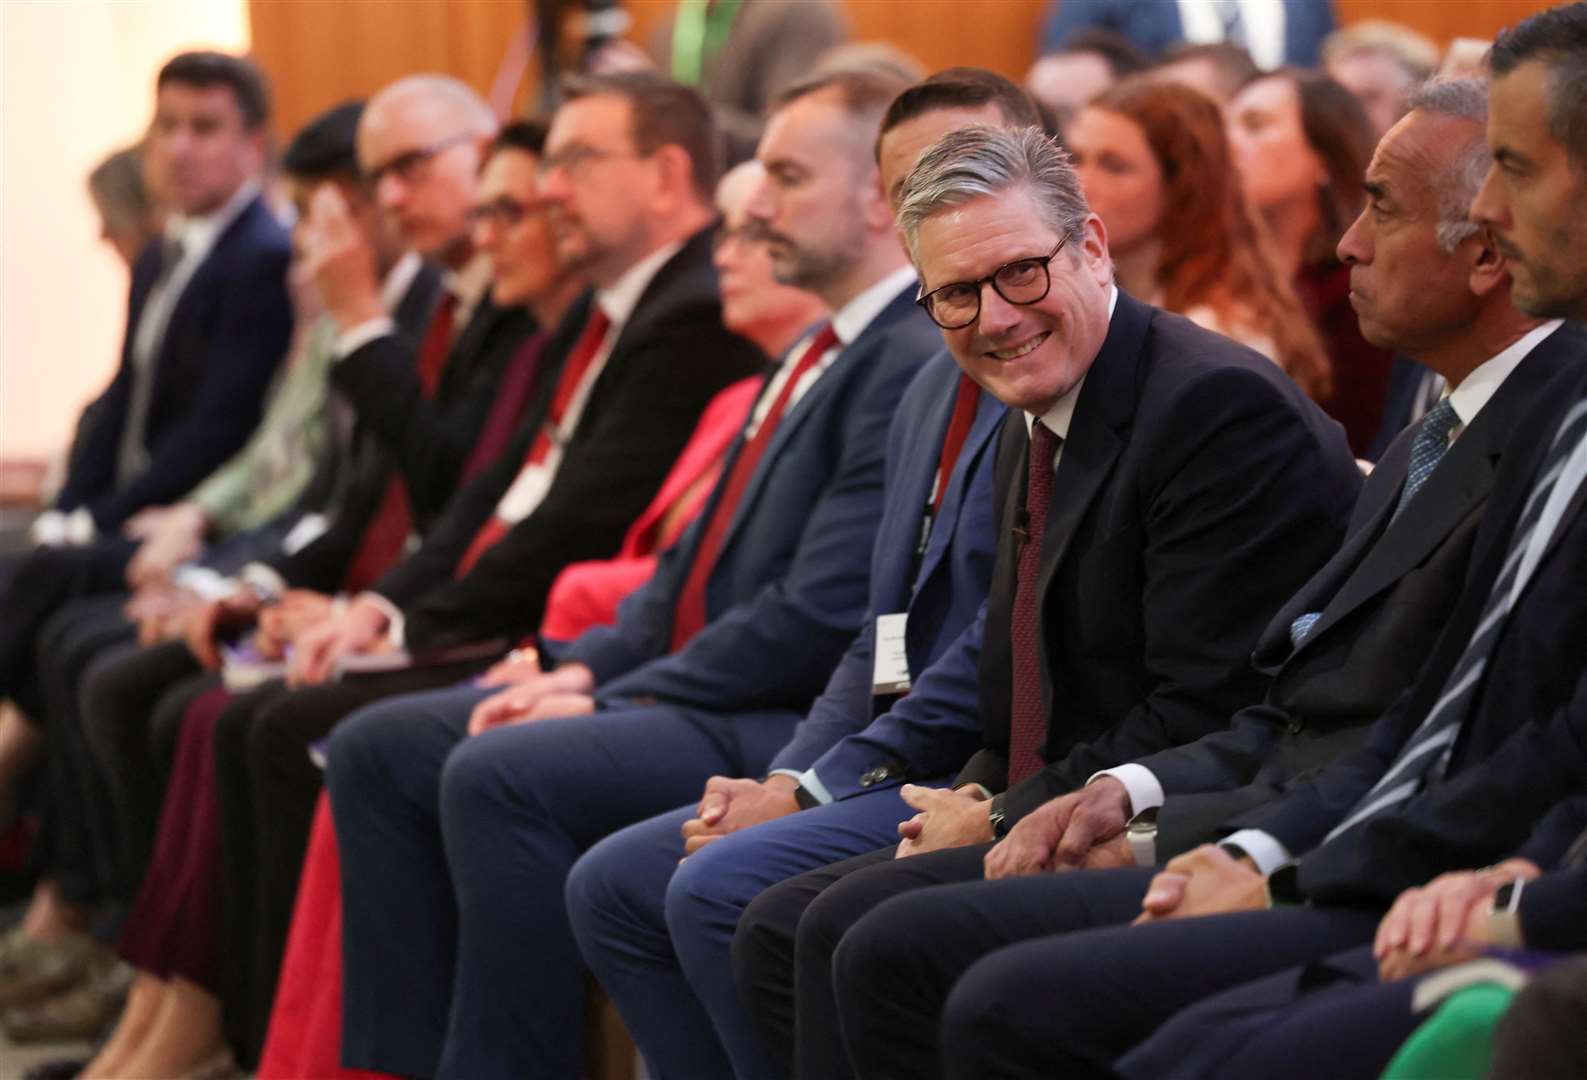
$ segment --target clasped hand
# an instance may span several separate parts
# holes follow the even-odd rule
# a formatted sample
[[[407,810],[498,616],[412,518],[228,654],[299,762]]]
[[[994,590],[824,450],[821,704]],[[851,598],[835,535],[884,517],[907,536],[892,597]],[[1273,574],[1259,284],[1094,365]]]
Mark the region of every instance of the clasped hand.
[[[931,851],[993,840],[988,803],[981,795],[979,788],[969,785],[953,790],[906,784],[899,791],[906,804],[919,812],[897,825],[901,840],[894,857],[902,858]]]
[[[491,728],[543,719],[584,715],[594,711],[593,691],[595,687],[594,673],[583,663],[566,663],[550,672],[539,671],[538,664],[517,663],[509,667],[499,664],[487,674],[487,678],[514,679],[505,688],[478,703],[471,712],[468,730],[470,735],[476,735]]]
[[[1173,859],[1152,879],[1135,925],[1172,918],[1184,918],[1261,909],[1268,907],[1266,878],[1248,858],[1237,858],[1219,845],[1206,844]]]
[[[1502,885],[1519,878],[1530,880],[1541,874],[1538,867],[1526,859],[1512,859],[1488,869],[1441,874],[1426,886],[1403,891],[1380,923],[1373,945],[1381,979],[1391,982],[1427,971],[1473,958],[1492,942],[1489,919],[1494,895]]]
[[[1044,804],[1020,820],[987,854],[984,861],[985,876],[988,880],[1076,868],[1109,868],[1135,865],[1123,832],[1131,809],[1129,796],[1121,781],[1105,775],[1084,787]]]
[[[789,775],[774,775],[764,781],[716,776],[709,778],[694,818],[685,822],[681,828],[685,857],[730,833],[797,812],[799,808],[794,792],[798,782]]]

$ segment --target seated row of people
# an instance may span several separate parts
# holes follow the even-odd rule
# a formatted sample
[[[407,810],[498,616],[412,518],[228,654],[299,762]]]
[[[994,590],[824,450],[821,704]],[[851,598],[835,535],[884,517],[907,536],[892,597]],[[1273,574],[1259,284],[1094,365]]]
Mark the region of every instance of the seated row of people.
[[[151,600],[140,645],[110,585],[83,569],[109,545],[70,548],[72,587],[41,603],[21,652],[48,721],[55,854],[81,908],[143,877],[121,946],[142,972],[115,1033],[83,1075],[179,1075],[229,1046],[268,1075],[294,1075],[290,1002],[304,921],[324,917],[336,891],[296,893],[304,859],[340,861],[340,1066],[414,1076],[578,1075],[586,964],[616,1003],[655,1075],[1001,1075],[1218,1066],[1231,1035],[1221,991],[1372,938],[1386,971],[1422,946],[1424,914],[1377,917],[1402,890],[1516,851],[1552,805],[1580,788],[1574,604],[1581,451],[1579,296],[1563,253],[1574,203],[1511,194],[1510,160],[1580,183],[1568,137],[1541,128],[1559,34],[1583,33],[1581,4],[1524,23],[1496,48],[1492,116],[1480,81],[1430,83],[1364,171],[1369,203],[1338,244],[1363,336],[1438,371],[1450,390],[1362,482],[1344,435],[1277,362],[1119,289],[1153,279],[1150,244],[1115,266],[1110,241],[1139,204],[1099,218],[1070,156],[1033,126],[1029,99],[995,75],[956,68],[915,86],[874,68],[832,68],[786,90],[770,111],[754,171],[731,178],[713,267],[715,160],[710,116],[695,94],[649,73],[575,80],[546,130],[495,124],[459,83],[419,76],[315,126],[343,164],[302,180],[298,254],[324,302],[332,424],[330,493],[246,533],[255,551],[203,574],[211,601]],[[608,625],[551,625],[553,580],[569,562],[665,548]],[[446,269],[437,306],[400,334],[377,219],[347,176],[350,151],[376,209]],[[1152,147],[1165,216],[1180,166],[1230,153],[1214,124]],[[1167,106],[1125,85],[1079,116],[1163,132]],[[1269,320],[1268,345],[1308,340],[1293,294],[1244,287],[1236,299]],[[283,673],[252,689],[236,681],[248,650]],[[1532,872],[1564,859],[1556,827],[1528,850]],[[1233,193],[1220,196],[1225,230],[1259,230]],[[1289,1007],[1290,997],[1255,983],[1241,1009]],[[277,989],[297,895],[293,966]],[[318,550],[317,577],[296,576],[294,558]],[[312,521],[293,548],[281,518]],[[330,801],[308,846],[323,777]],[[1082,168],[1111,151],[1076,145]],[[755,384],[763,350],[783,357]]]

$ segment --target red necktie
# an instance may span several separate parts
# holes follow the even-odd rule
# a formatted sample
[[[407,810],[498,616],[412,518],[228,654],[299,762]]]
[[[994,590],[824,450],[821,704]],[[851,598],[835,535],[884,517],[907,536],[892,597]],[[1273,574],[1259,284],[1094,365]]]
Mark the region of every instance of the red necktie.
[[[960,374],[954,406],[946,432],[937,471],[932,501],[932,514],[934,519],[939,511],[957,461],[973,425],[979,403],[979,387],[968,375]]]
[[[1028,478],[1025,502],[1026,533],[1018,552],[1016,590],[1011,621],[1012,699],[1008,778],[1010,788],[1042,767],[1043,762],[1039,752],[1046,735],[1047,721],[1043,704],[1041,671],[1039,578],[1043,537],[1054,478],[1054,462],[1061,440],[1038,420],[1032,428],[1028,460]]]
[[[611,323],[604,311],[596,304],[586,325],[562,369],[547,414],[533,440],[521,470],[542,463],[553,448],[553,435],[594,360],[599,353]],[[509,532],[512,525],[494,513],[479,530],[455,568],[454,576],[460,580],[469,573],[482,555]]]
[[[793,368],[758,428],[742,447],[727,477],[722,493],[705,527],[688,574],[676,602],[672,650],[680,649],[707,624],[706,591],[709,578],[741,498],[783,415],[796,385],[829,349],[839,342],[830,322],[823,325]]]
[[[427,397],[433,397],[451,349],[452,335],[458,302],[457,295],[449,291],[444,291],[433,314],[419,351],[416,372]]]
[[[397,468],[388,482],[380,503],[361,537],[359,545],[344,576],[343,587],[350,592],[359,592],[375,581],[401,554],[412,528],[411,509],[402,473]],[[451,335],[458,301],[455,294],[445,291],[432,316],[416,359],[415,371],[425,398],[433,398],[450,351]]]

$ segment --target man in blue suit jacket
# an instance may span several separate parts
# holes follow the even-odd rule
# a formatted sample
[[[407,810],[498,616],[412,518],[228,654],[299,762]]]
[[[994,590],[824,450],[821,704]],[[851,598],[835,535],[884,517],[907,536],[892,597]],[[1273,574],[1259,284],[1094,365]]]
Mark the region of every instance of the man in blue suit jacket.
[[[1114,31],[1153,55],[1179,42],[1189,40],[1199,43],[1229,40],[1249,47],[1259,66],[1266,69],[1286,64],[1314,67],[1319,61],[1321,42],[1335,26],[1331,0],[1233,0],[1233,7],[1225,7],[1216,0],[1058,0],[1056,11],[1049,18],[1043,36],[1044,51],[1055,51],[1079,31],[1096,28]],[[1273,41],[1264,40],[1264,33],[1274,33]],[[1282,34],[1277,33],[1277,21],[1281,20]],[[1271,47],[1282,43],[1281,53]]]
[[[771,762],[766,780],[711,777],[703,800],[623,830],[589,851],[570,874],[568,907],[582,952],[622,1013],[654,1076],[760,1075],[766,1071],[758,1040],[731,984],[729,951],[738,913],[765,887],[798,872],[883,844],[908,810],[886,777],[898,772],[943,782],[976,747],[974,626],[987,591],[995,538],[991,493],[990,447],[1006,408],[964,376],[945,351],[927,365],[902,400],[889,436],[885,505],[872,556],[869,619],[805,719]],[[1018,87],[991,72],[951,68],[898,95],[883,120],[876,148],[881,180],[891,202],[920,151],[944,131],[976,121],[1019,128],[1040,125],[1034,106]]]
[[[286,284],[291,240],[258,195],[267,112],[263,79],[248,61],[215,53],[187,53],[171,59],[158,75],[156,111],[149,152],[176,212],[160,241],[149,245],[134,264],[127,330],[118,373],[97,404],[100,414],[72,463],[55,508],[67,516],[79,511],[70,540],[112,532],[143,506],[171,504],[241,447],[258,420],[268,385],[288,345],[293,323]]]
[[[344,982],[345,1011],[376,1018],[344,1033],[344,1061],[397,1074],[473,1077],[576,1076],[581,1048],[582,973],[563,907],[563,879],[579,852],[615,829],[681,803],[713,773],[759,774],[806,712],[865,617],[868,554],[878,525],[886,431],[903,388],[936,346],[929,324],[911,303],[914,287],[869,155],[881,111],[902,86],[876,74],[842,73],[791,90],[772,117],[759,155],[768,175],[747,211],[767,238],[777,277],[822,295],[834,313],[830,323],[803,337],[768,382],[700,518],[662,558],[652,579],[622,605],[616,625],[591,630],[559,652],[560,666],[497,695],[473,688],[399,699],[353,716],[332,738],[327,779],[344,859],[344,924],[384,942],[365,956],[349,947]],[[560,112],[547,146],[557,156]]]

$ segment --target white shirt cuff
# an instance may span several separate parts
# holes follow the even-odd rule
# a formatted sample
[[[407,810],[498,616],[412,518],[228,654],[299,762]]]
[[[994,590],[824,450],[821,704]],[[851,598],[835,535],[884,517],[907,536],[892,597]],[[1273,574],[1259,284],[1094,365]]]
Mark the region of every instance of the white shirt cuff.
[[[246,565],[238,575],[238,579],[246,586],[251,588],[265,600],[278,600],[287,590],[287,584],[280,574],[266,564],[254,562]]]
[[[96,526],[91,512],[85,507],[79,507],[66,516],[65,522],[66,538],[68,543],[78,546],[84,546],[92,542],[96,534]]]
[[[30,537],[33,543],[40,546],[51,547],[60,546],[66,542],[66,528],[67,514],[58,510],[48,510],[38,515],[30,527]]]
[[[194,593],[206,601],[218,600],[236,591],[238,584],[236,580],[224,576],[210,568],[190,563],[178,567],[172,574],[173,583]]]
[[[1109,776],[1119,781],[1125,787],[1130,803],[1130,817],[1149,809],[1161,807],[1166,799],[1162,786],[1153,773],[1147,767],[1134,763],[1127,763],[1120,766],[1099,771],[1086,780],[1088,785],[1100,777]]]
[[[835,801],[832,795],[819,778],[813,768],[797,775],[800,784],[817,802],[823,805],[829,804]],[[780,772],[785,770],[776,770]]]
[[[380,316],[345,330],[338,335],[335,342],[335,355],[337,360],[344,359],[368,343],[381,337],[396,333],[395,323],[390,317]]]
[[[1248,854],[1264,876],[1270,875],[1279,868],[1293,861],[1286,847],[1268,832],[1256,829],[1242,829],[1224,838],[1221,842],[1236,845]]]
[[[388,619],[386,638],[395,649],[405,649],[405,618],[401,610],[388,599],[375,592],[365,591],[355,596],[355,601],[364,601],[376,606]]]

